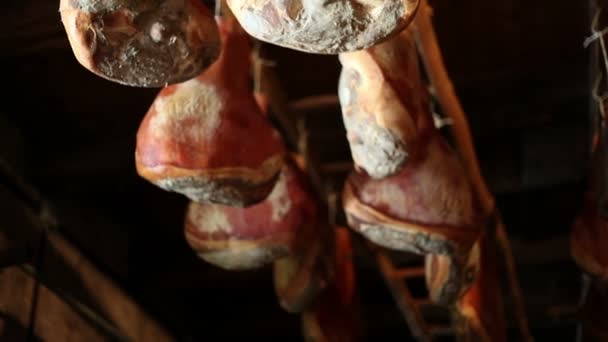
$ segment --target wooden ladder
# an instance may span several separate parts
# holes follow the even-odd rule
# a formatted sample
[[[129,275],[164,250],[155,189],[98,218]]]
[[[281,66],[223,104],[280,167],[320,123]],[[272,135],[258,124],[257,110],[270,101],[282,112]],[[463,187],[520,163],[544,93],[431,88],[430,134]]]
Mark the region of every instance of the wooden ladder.
[[[425,308],[433,307],[447,312],[449,309],[433,303],[428,297],[416,298],[413,294],[407,280],[422,279],[425,277],[424,257],[420,257],[420,263],[408,266],[397,266],[391,256],[384,250],[374,246],[373,248],[378,266],[398,308],[406,322],[413,337],[422,342],[430,342],[438,337],[455,336],[455,331],[451,324],[439,324],[431,323],[429,317],[425,315]]]

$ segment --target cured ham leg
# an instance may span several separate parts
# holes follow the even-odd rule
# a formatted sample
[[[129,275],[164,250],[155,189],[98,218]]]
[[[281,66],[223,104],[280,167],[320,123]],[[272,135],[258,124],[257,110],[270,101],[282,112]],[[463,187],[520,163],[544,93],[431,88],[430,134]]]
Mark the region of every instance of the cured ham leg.
[[[314,301],[325,286],[327,281],[326,266],[322,257],[323,248],[318,229],[308,229],[310,230],[298,237],[298,245],[290,255],[275,261],[273,268],[274,287],[277,298],[282,308],[288,312],[293,313],[300,313],[307,309]]]
[[[335,252],[331,263],[334,270],[334,275],[327,287],[320,295],[312,306],[307,309],[302,315],[302,327],[305,341],[318,342],[348,342],[363,341],[358,305],[356,298],[356,285],[355,272],[352,260],[352,246],[349,233],[345,228],[336,227],[336,239]]]
[[[481,269],[480,260],[480,244],[475,243],[466,257],[460,256],[453,256],[437,254],[429,254],[425,255],[425,274],[427,289],[429,293],[429,297],[433,302],[444,305],[449,305],[454,303],[457,299],[462,297],[471,287],[476,280]]]
[[[343,107],[343,115],[355,164],[364,171],[352,173],[345,184],[343,202],[350,226],[376,244],[392,249],[422,254],[439,254],[435,261],[441,260],[434,269],[447,267],[440,278],[429,279],[429,283],[434,284],[433,299],[439,302],[453,302],[464,289],[465,264],[471,248],[479,236],[481,224],[474,203],[473,189],[459,159],[434,126],[428,103],[428,94],[422,84],[418,70],[417,53],[411,31],[407,29],[395,38],[365,51],[343,54],[339,56],[344,66],[340,84],[340,95]]]
[[[496,267],[496,244],[493,236],[486,231],[478,242],[477,247],[478,251],[477,258],[479,273],[471,287],[457,303],[457,318],[461,319],[461,326],[464,330],[465,336],[471,341],[494,342],[506,342],[506,324],[504,316],[500,282]]]
[[[381,179],[374,179],[362,173],[352,173],[347,180],[343,196],[344,206],[350,226],[375,243],[388,248],[421,254],[432,253],[450,255],[468,252],[479,234],[478,223],[473,204],[473,198],[469,184],[461,169],[457,158],[445,143],[437,136],[426,149],[420,160],[411,160],[398,175]]]
[[[472,188],[457,156],[434,127],[427,101],[428,97],[415,66],[416,51],[411,32],[407,29],[398,37],[365,51],[341,55],[341,61],[348,61],[341,82],[341,96],[346,105],[344,115],[346,127],[384,125],[383,130],[395,132],[396,140],[412,142],[402,144],[404,153],[408,155],[406,164],[390,168],[392,176],[388,177],[383,167],[375,168],[375,161],[381,162],[383,153],[379,153],[375,160],[371,161],[361,156],[378,145],[384,145],[376,135],[368,135],[364,132],[348,130],[349,140],[356,164],[368,172],[354,172],[347,180],[343,196],[343,202],[351,227],[358,231],[377,244],[393,249],[422,253],[454,254],[461,251],[467,252],[479,235],[478,221],[475,212]],[[369,100],[363,100],[360,110],[349,111],[349,103],[360,100],[357,96],[358,91],[344,85],[349,83],[368,78],[373,79],[379,75],[383,75],[385,91],[381,89],[378,94],[369,96]],[[390,67],[396,63],[393,59],[408,65],[391,71]],[[382,94],[394,100],[374,105],[374,99],[383,102]],[[363,59],[366,66],[355,67]],[[374,110],[365,110],[366,103]],[[369,173],[376,174],[376,178],[371,177]],[[363,146],[358,154],[359,145]],[[395,100],[400,97],[403,102]]]
[[[167,87],[160,92],[140,126],[137,137],[136,164],[140,175],[163,189],[180,193],[199,203],[216,203],[234,206],[247,206],[259,202],[268,196],[274,185],[282,165],[285,151],[280,135],[267,120],[256,103],[249,86],[250,45],[249,38],[234,19],[218,18],[222,42],[222,53],[216,63],[198,77],[183,83]]]
[[[245,208],[232,207],[223,205],[191,203],[186,215],[185,226],[185,237],[192,248],[197,252],[199,256],[208,262],[226,269],[250,269],[260,267],[297,250],[298,236],[309,234],[314,227],[317,215],[315,203],[302,176],[291,162],[286,164],[271,194],[261,203]]]
[[[220,47],[218,31],[211,12],[197,0],[61,0],[60,5],[61,18],[75,56],[84,67],[103,78],[129,86],[142,87],[161,87],[193,78],[217,59]]]
[[[420,77],[416,47],[410,32],[406,31],[400,36],[369,49],[350,53],[344,53],[339,56],[342,68],[339,84],[339,96],[345,125],[353,159],[357,167],[364,170],[373,178],[383,178],[397,173],[420,145],[424,144],[432,132],[433,123],[423,100],[426,95]]]
[[[367,48],[398,33],[410,23],[418,6],[419,0],[251,0],[227,0],[228,4],[241,24],[248,33],[257,39],[281,46],[310,53],[333,54]]]
[[[290,254],[274,262],[273,267],[273,280],[275,292],[279,303],[283,309],[290,313],[301,313],[310,307],[317,298],[319,294],[325,287],[329,278],[327,261],[324,257],[327,253],[327,239],[324,233],[327,227],[322,225],[317,216],[317,221],[311,226],[298,235]],[[291,159],[304,176],[308,166],[305,156],[301,154],[293,154]]]

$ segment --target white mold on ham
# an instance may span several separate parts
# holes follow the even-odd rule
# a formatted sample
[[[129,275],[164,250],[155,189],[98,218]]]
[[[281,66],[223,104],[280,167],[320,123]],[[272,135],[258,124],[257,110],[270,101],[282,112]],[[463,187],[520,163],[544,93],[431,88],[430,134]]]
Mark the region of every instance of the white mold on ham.
[[[76,59],[86,68],[101,77],[124,85],[138,87],[160,87],[184,81],[198,75],[218,58],[220,48],[219,33],[211,12],[197,0],[61,0],[60,5],[61,18]]]
[[[244,207],[260,202],[269,195],[279,175],[284,160],[285,150],[281,137],[268,121],[256,102],[249,85],[250,41],[234,19],[218,18],[223,48],[221,55],[215,63],[196,78],[164,88],[158,95],[140,126],[137,137],[136,162],[138,174],[163,189],[179,193],[199,203],[213,203]]]
[[[406,27],[411,21],[419,5],[419,0],[251,0],[228,0],[228,4],[247,32],[258,39],[277,45],[309,53],[332,54],[363,49],[374,45],[394,35]]]
[[[295,252],[303,250],[302,239],[311,234],[311,230],[317,219],[317,211],[315,203],[302,177],[292,164],[287,163],[271,193],[263,202],[244,208],[214,204],[191,203],[186,214],[185,235],[188,242],[201,258],[212,264],[225,269],[248,269],[257,268]]]

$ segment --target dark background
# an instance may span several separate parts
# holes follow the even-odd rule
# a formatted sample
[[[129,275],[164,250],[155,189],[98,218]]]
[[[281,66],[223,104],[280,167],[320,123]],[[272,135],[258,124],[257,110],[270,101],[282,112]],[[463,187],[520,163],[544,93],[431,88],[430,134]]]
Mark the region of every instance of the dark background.
[[[239,337],[288,340],[299,340],[299,319],[282,311],[275,300],[269,270],[235,273],[224,272],[199,261],[185,243],[181,226],[186,200],[179,195],[163,192],[137,177],[134,165],[135,131],[158,90],[127,88],[96,77],[78,64],[69,47],[59,17],[57,0],[18,0],[0,3],[0,61],[2,88],[0,111],[0,154],[51,202],[67,235],[182,340],[220,341]],[[590,33],[586,0],[495,1],[475,0],[434,0],[436,26],[448,69],[470,120],[483,171],[497,198],[513,242],[533,331],[539,341],[574,340],[574,321],[556,313],[576,303],[581,278],[568,253],[568,232],[582,199],[588,155],[590,104],[590,79],[589,56],[582,43]],[[336,93],[339,64],[335,56],[308,55],[275,47],[265,47],[274,60],[290,101],[309,96]],[[368,340],[408,340],[409,333],[372,261],[362,254],[357,260],[358,282],[366,319]],[[350,160],[339,111],[312,115],[308,119],[312,142],[325,163]],[[0,224],[11,224],[11,214],[0,198]]]

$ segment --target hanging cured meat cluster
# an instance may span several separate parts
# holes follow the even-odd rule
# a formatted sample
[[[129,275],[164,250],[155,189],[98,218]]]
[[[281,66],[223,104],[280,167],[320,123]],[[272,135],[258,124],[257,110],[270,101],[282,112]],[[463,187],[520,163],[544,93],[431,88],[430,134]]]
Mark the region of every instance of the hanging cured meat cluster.
[[[184,237],[195,252],[207,262],[229,270],[256,268],[273,263],[275,289],[281,305],[289,312],[304,312],[303,324],[320,335],[339,334],[345,323],[337,319],[333,327],[318,327],[336,318],[353,303],[354,273],[351,262],[343,258],[351,249],[342,229],[338,234],[324,234],[323,214],[302,169],[266,116],[264,94],[253,94],[250,84],[251,36],[270,43],[310,53],[338,54],[342,67],[338,88],[343,118],[355,168],[344,184],[343,205],[350,227],[376,245],[427,256],[427,283],[433,300],[451,304],[471,286],[478,271],[478,240],[482,232],[474,191],[457,154],[434,126],[429,104],[429,93],[422,79],[411,22],[419,6],[418,0],[228,0],[224,15],[214,15],[198,0],[61,0],[61,17],[76,59],[91,72],[112,81],[135,87],[162,87],[137,131],[136,164],[138,174],[159,188],[184,195],[190,200],[184,219]],[[330,250],[324,238],[333,239]]]
[[[430,110],[429,95],[421,79],[418,63],[418,57],[412,30],[408,28],[396,37],[366,50],[340,54],[340,60],[343,67],[339,85],[339,94],[347,136],[356,168],[345,182],[343,198],[344,207],[350,226],[376,244],[392,249],[427,255],[427,281],[432,298],[439,302],[453,302],[466,288],[465,275],[471,250],[480,233],[480,226],[471,185],[455,152],[447,143],[436,128]]]
[[[290,161],[280,136],[262,112],[249,88],[250,40],[236,20],[228,17],[217,17],[221,43],[221,52],[214,64],[193,79],[166,87],[158,95],[141,125],[137,137],[136,163],[139,174],[154,184],[166,190],[183,194],[191,200],[185,219],[185,236],[190,245],[204,260],[227,269],[243,269],[259,267],[294,252],[298,235],[304,234],[316,219],[315,203],[296,165]]]

